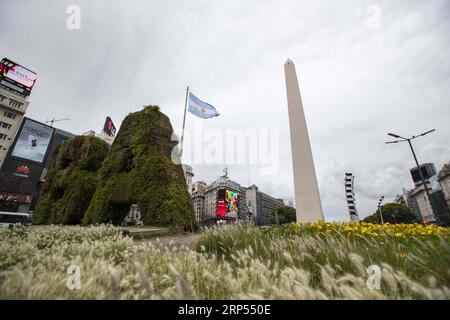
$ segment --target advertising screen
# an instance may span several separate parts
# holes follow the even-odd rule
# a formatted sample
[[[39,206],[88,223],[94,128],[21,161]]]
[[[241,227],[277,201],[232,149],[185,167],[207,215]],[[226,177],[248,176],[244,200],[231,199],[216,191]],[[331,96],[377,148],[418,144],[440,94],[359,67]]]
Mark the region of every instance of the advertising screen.
[[[222,189],[221,189],[219,190],[218,190],[217,209],[217,214],[216,212],[217,217],[220,217],[225,218],[227,214],[226,208],[225,197],[226,190]]]
[[[116,129],[113,123],[111,118],[109,117],[107,117],[104,126],[103,131],[109,136],[114,137],[116,133]]]
[[[48,126],[24,117],[24,121],[17,139],[14,146],[11,154],[12,156],[41,163],[43,162],[45,157],[53,135],[54,128]]]
[[[218,190],[217,203],[217,207],[216,216],[220,218],[232,218],[237,219],[238,215],[238,193],[236,192],[224,189]]]
[[[32,71],[5,58],[1,60],[0,68],[0,72],[4,78],[9,79],[26,87],[30,90],[34,85],[35,81],[38,75]]]
[[[238,194],[239,193],[227,190],[226,189],[225,198],[227,214],[227,217],[236,218],[237,218],[238,214]]]

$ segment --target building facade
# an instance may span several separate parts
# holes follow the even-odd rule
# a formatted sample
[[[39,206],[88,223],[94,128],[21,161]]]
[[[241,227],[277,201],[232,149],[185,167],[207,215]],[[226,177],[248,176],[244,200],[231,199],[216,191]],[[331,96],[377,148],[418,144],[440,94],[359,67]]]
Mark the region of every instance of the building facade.
[[[186,182],[187,186],[188,193],[192,195],[193,187],[192,181],[194,176],[193,169],[190,165],[183,164],[182,166]]]
[[[441,225],[450,225],[450,171],[450,163],[444,166],[441,171],[437,175],[434,164],[428,163],[421,166],[420,167],[430,194],[429,199],[419,176],[418,170],[411,169],[412,177],[416,187],[409,191],[404,191],[404,196],[406,204],[415,215],[417,217],[418,221],[435,223]]]
[[[208,185],[202,181],[197,182],[193,184],[192,189],[191,197],[194,209],[194,213],[198,223],[201,225],[236,222],[242,219],[248,219],[248,211],[246,207],[246,189],[236,182],[229,179],[226,168],[224,174],[215,181]]]
[[[193,204],[194,212],[197,222],[201,225],[247,221],[251,221],[261,225],[271,223],[273,212],[276,208],[283,206],[284,204],[282,199],[278,199],[258,190],[256,184],[246,188],[238,183],[229,179],[226,168],[223,175],[209,185],[202,181],[193,183],[191,198]]]
[[[425,180],[425,181],[429,181],[430,178],[436,175],[436,169],[434,164],[432,163],[425,163],[419,166],[419,167]],[[416,167],[410,169],[411,176],[415,186],[418,186],[422,184],[422,181],[420,175],[419,169]]]
[[[264,225],[271,224],[274,210],[284,205],[283,200],[275,198],[263,192],[259,191],[257,185],[253,185],[246,189],[246,198],[247,208],[251,208],[252,213],[254,221],[259,225]]]
[[[41,188],[44,181],[54,153],[57,147],[66,140],[74,137],[74,135],[65,131],[57,129],[31,119],[24,117],[18,133],[5,159],[4,164],[0,172],[0,211],[23,212],[28,212],[33,211],[41,192]],[[38,137],[36,142],[37,146],[33,148],[32,140]],[[32,150],[36,148],[41,148],[37,150]]]
[[[2,167],[9,149],[19,128],[24,115],[26,113],[29,103],[28,99],[16,94],[13,92],[0,87],[0,168]]]
[[[218,218],[218,204],[221,199],[220,195],[223,190],[230,192],[237,195],[237,202],[236,206],[237,212],[236,217],[231,217],[231,221],[244,220],[248,219],[248,214],[246,206],[246,188],[242,186],[238,183],[229,179],[226,168],[224,174],[215,181],[208,186],[205,192],[205,219],[209,221],[214,220],[227,220]]]
[[[438,174],[437,179],[442,189],[442,192],[448,208],[450,208],[450,162],[446,164],[445,164]]]
[[[192,202],[193,203],[194,215],[196,219],[197,223],[202,224],[205,220],[205,192],[207,189],[207,185],[204,181],[199,181],[194,184],[193,189],[191,196]]]
[[[409,191],[409,197],[414,199],[417,204],[417,208],[420,213],[421,220],[426,223],[432,222],[436,221],[435,217],[433,213],[432,207],[429,200],[428,199],[425,189],[423,185],[421,185]],[[427,183],[428,187],[432,187]]]

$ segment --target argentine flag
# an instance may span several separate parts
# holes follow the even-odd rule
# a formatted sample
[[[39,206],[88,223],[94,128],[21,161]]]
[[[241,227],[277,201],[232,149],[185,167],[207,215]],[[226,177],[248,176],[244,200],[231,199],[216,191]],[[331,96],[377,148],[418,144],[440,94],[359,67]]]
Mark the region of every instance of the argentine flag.
[[[215,108],[211,105],[205,102],[204,102],[198,98],[193,94],[189,91],[189,97],[188,102],[189,106],[188,111],[197,116],[203,119],[205,119],[219,116],[220,115]]]

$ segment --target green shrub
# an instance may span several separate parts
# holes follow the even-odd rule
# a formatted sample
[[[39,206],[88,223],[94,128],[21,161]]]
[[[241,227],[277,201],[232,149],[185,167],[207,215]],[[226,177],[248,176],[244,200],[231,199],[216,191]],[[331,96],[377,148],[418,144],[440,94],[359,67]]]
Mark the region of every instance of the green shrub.
[[[56,149],[47,174],[46,180],[43,187],[42,194],[37,204],[33,218],[33,224],[77,224],[81,223],[84,213],[88,207],[97,184],[97,172],[107,154],[109,147],[107,143],[96,137],[78,136],[74,138],[66,141]]]
[[[128,212],[131,204],[138,204],[144,224],[158,226],[185,225],[194,220],[192,203],[187,189],[182,167],[174,163],[171,158],[171,154],[176,143],[171,141],[173,130],[168,117],[159,111],[159,106],[146,106],[142,111],[129,114],[124,120],[109,153],[100,171],[97,188],[83,220],[83,224],[100,223],[107,223],[120,224]]]

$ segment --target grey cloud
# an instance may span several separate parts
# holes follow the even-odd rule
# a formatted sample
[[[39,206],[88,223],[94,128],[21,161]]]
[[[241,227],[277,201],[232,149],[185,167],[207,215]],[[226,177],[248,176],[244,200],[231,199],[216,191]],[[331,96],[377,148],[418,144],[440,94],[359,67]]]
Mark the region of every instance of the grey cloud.
[[[283,64],[289,56],[296,64],[309,130],[325,215],[328,220],[348,220],[343,187],[343,173],[351,170],[356,176],[357,205],[362,216],[375,211],[378,194],[385,194],[390,200],[405,187],[413,187],[408,171],[414,164],[407,145],[385,145],[387,131],[410,135],[435,128],[437,132],[414,142],[420,162],[434,162],[438,169],[450,159],[449,140],[450,62],[447,57],[450,47],[450,13],[448,1],[325,1],[223,1],[192,0],[188,1],[45,1],[6,0],[0,2],[2,39],[0,53],[36,71],[39,77],[31,99],[28,116],[43,121],[52,117],[72,119],[59,124],[61,128],[77,133],[101,128],[105,116],[110,115],[119,127],[123,117],[149,103],[158,104],[170,118],[175,130],[180,133],[186,84],[199,96],[217,107],[222,116],[205,122],[188,115],[186,127],[192,129],[201,122],[206,129],[249,128],[274,128],[280,131],[280,165],[277,173],[270,176],[259,176],[260,165],[250,165],[250,181],[259,185],[261,190],[283,198],[293,198],[292,166],[283,70]],[[82,29],[75,32],[65,29],[68,4],[78,4],[82,12]],[[226,164],[194,166],[195,178],[211,181]],[[381,22],[379,31],[366,28],[367,7],[374,4],[381,8]],[[231,177],[243,185],[248,183],[247,165],[229,165]]]

